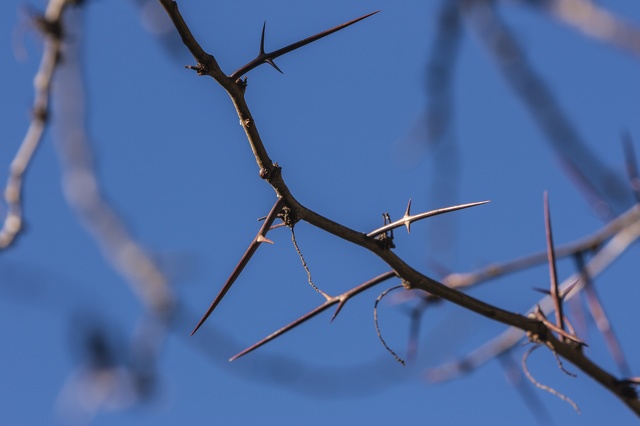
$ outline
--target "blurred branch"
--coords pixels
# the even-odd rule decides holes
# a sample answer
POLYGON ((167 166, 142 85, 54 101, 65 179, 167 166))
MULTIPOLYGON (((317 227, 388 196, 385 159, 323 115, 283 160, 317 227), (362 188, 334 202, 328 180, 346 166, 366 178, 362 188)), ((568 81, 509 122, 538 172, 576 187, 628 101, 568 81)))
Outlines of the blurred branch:
POLYGON ((118 272, 124 276, 144 305, 152 312, 161 317, 170 314, 174 302, 168 279, 156 262, 133 237, 123 220, 103 194, 96 172, 88 135, 85 128, 85 108, 83 78, 80 68, 79 44, 82 39, 82 34, 74 34, 74 43, 65 44, 65 62, 61 65, 58 81, 61 96, 55 97, 56 121, 58 133, 55 146, 62 165, 63 190, 68 202, 102 250, 104 255, 118 272))
MULTIPOLYGON (((610 265, 632 244, 640 238, 640 217, 636 216, 634 221, 627 223, 625 227, 619 230, 590 260, 585 266, 583 271, 576 272, 562 282, 559 288, 566 301, 580 292, 586 283, 581 279, 581 274, 586 274, 593 279, 601 273, 610 265)), ((512 349, 518 344, 525 335, 524 331, 514 328, 509 328, 500 335, 470 353, 460 360, 427 370, 426 377, 431 381, 436 382, 447 381, 464 374, 469 373, 487 362, 512 349)), ((530 309, 530 313, 539 307, 544 314, 548 314, 553 311, 553 302, 551 296, 546 296, 530 309)), ((640 209, 636 206, 632 210, 636 215, 640 214, 640 209)))
MULTIPOLYGON (((435 35, 427 61, 426 74, 426 95, 427 103, 425 115, 426 135, 413 143, 425 143, 431 152, 429 188, 430 198, 439 205, 452 205, 458 203, 460 172, 460 157, 455 129, 454 108, 455 104, 454 87, 457 58, 462 47, 463 23, 457 0, 441 0, 435 20, 435 35)), ((427 244, 426 251, 431 259, 449 267, 453 267, 457 216, 445 215, 427 223, 427 244)))
MULTIPOLYGON (((498 277, 519 271, 547 262, 547 252, 540 252, 511 261, 489 265, 477 271, 466 273, 453 273, 443 278, 442 282, 451 287, 459 289, 479 284, 498 277)), ((557 258, 573 256, 577 253, 595 251, 605 242, 618 233, 636 223, 640 220, 640 206, 635 205, 626 212, 610 222, 600 230, 589 237, 570 243, 556 247, 555 254, 557 258)))
POLYGON ((603 336, 610 352, 621 374, 626 377, 631 376, 631 370, 626 360, 620 343, 606 314, 604 307, 596 290, 592 279, 585 268, 584 256, 578 252, 575 257, 576 265, 577 269, 580 273, 580 278, 584 285, 584 296, 590 313, 598 329, 603 336))
POLYGON ((585 35, 625 50, 635 55, 640 55, 640 28, 606 10, 591 0, 518 0, 523 3, 542 9, 564 23, 585 35))
POLYGON ((552 92, 539 74, 535 72, 515 37, 497 13, 494 2, 486 0, 474 0, 463 3, 465 15, 496 62, 506 81, 528 109, 535 122, 547 139, 563 164, 565 171, 581 191, 599 217, 610 219, 633 204, 631 195, 621 176, 609 169, 591 152, 575 127, 561 108, 552 92))
POLYGON ((8 180, 4 192, 4 197, 7 207, 7 212, 0 233, 0 249, 6 248, 12 244, 23 227, 23 215, 22 200, 24 176, 42 139, 49 117, 49 109, 51 86, 54 75, 60 63, 63 52, 63 39, 64 35, 63 14, 67 7, 76 3, 76 0, 50 0, 42 16, 35 16, 33 20, 36 28, 41 32, 44 39, 44 48, 39 68, 34 78, 34 98, 31 123, 15 157, 11 163, 8 180))

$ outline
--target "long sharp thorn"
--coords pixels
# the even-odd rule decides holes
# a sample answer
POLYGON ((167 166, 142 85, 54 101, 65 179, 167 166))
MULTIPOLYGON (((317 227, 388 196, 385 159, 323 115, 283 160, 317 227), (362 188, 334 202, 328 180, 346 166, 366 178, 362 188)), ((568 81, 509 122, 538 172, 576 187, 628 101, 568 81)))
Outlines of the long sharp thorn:
POLYGON ((324 311, 334 304, 336 302, 326 302, 290 323, 268 336, 244 350, 229 359, 229 363, 249 353, 280 336, 324 311))
POLYGON ((260 241, 261 238, 265 239, 264 235, 277 217, 284 205, 284 200, 279 197, 269 213, 257 235, 251 243, 216 297, 205 314, 203 316, 191 333, 192 337, 195 333, 208 318, 229 290, 241 273, 261 243, 266 241, 260 241))
POLYGON ((274 242, 267 238, 262 235, 259 235, 256 239, 257 242, 260 243, 265 243, 274 244, 274 242))
POLYGON ((274 68, 282 74, 284 74, 282 70, 278 67, 272 59, 265 59, 265 62, 272 66, 274 68))
POLYGON ((347 22, 337 26, 325 31, 321 32, 302 40, 284 47, 273 52, 269 54, 272 58, 276 58, 318 40, 343 29, 369 17, 381 11, 378 10, 347 22))
POLYGON ((346 303, 346 299, 340 301, 338 306, 335 311, 330 321, 331 322, 333 322, 342 309, 345 303, 346 303))
POLYGON ((332 319, 333 320, 349 298, 354 296, 380 283, 397 276, 394 271, 388 271, 338 296, 326 301, 321 305, 310 311, 306 314, 302 316, 251 346, 229 359, 230 362, 235 360, 243 356, 276 338, 319 314, 338 302, 339 305, 332 319))
POLYGON ((263 34, 261 42, 261 51, 259 56, 255 59, 240 68, 231 74, 230 78, 236 79, 247 73, 265 62, 275 66, 272 62, 278 57, 311 43, 336 32, 367 18, 379 12, 381 12, 378 10, 342 24, 328 30, 316 34, 312 36, 289 45, 270 53, 264 53, 264 31, 266 24, 263 27, 263 34))
POLYGON ((265 20, 263 24, 262 32, 261 37, 259 56, 265 55, 264 44, 265 38, 266 20, 265 20))
POLYGON ((554 303, 555 310, 556 324, 558 328, 564 330, 564 321, 561 296, 559 291, 557 273, 555 253, 553 241, 549 204, 548 194, 545 190, 544 195, 544 205, 545 223, 548 257, 551 286, 551 291, 550 293, 554 303))
POLYGON ((367 237, 372 238, 396 228, 405 225, 406 227, 406 222, 414 222, 425 218, 472 207, 488 203, 490 201, 480 201, 482 202, 477 202, 453 206, 434 210, 410 216, 407 218, 404 217, 395 222, 389 223, 367 234, 367 237))

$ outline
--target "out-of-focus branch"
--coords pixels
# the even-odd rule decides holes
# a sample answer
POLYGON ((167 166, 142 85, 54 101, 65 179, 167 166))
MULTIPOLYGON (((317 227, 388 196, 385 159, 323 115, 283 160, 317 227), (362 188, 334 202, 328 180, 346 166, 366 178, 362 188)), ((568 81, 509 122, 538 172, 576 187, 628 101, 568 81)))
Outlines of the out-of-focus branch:
POLYGON ((599 296, 595 288, 593 281, 585 269, 584 262, 584 256, 579 252, 575 257, 577 270, 581 273, 581 280, 584 284, 584 295, 587 306, 592 317, 598 329, 603 336, 610 352, 621 374, 626 377, 631 376, 631 370, 627 362, 618 339, 609 320, 599 296))
POLYGON ((174 303, 172 291, 169 286, 169 280, 156 262, 132 236, 123 220, 103 194, 96 174, 94 161, 90 146, 89 137, 85 128, 85 110, 83 78, 80 68, 79 43, 82 39, 81 34, 74 34, 73 43, 65 43, 65 61, 61 65, 57 82, 61 95, 54 98, 56 113, 56 128, 58 132, 55 139, 55 146, 62 164, 63 184, 64 193, 69 203, 101 249, 104 255, 118 272, 124 276, 145 307, 155 314, 161 317, 170 313, 174 303))
MULTIPOLYGON (((477 271, 466 273, 453 273, 443 278, 442 282, 451 287, 459 289, 479 284, 498 277, 519 271, 541 264, 547 261, 547 252, 540 252, 538 253, 510 261, 502 263, 491 264, 477 271)), ((623 214, 610 222, 600 230, 589 237, 570 243, 556 247, 555 253, 557 258, 573 256, 577 253, 591 251, 595 250, 614 235, 640 220, 640 208, 637 204, 623 214)))
MULTIPOLYGON (((454 87, 457 59, 462 46, 463 26, 462 18, 457 0, 441 0, 435 22, 435 35, 427 62, 426 77, 426 94, 427 104, 425 114, 425 136, 413 143, 426 144, 431 154, 429 170, 431 177, 428 181, 429 198, 441 205, 452 205, 458 202, 460 171, 460 158, 455 127, 455 104, 454 87)), ((426 252, 429 253, 430 260, 451 267, 455 258, 455 249, 457 216, 445 215, 427 223, 427 231, 426 252)))
POLYGON ((88 367, 78 370, 82 373, 72 376, 60 395, 72 395, 61 403, 78 404, 80 398, 93 410, 103 409, 111 397, 121 398, 125 382, 132 393, 129 403, 135 402, 149 393, 155 382, 156 359, 164 344, 175 303, 169 280, 156 262, 133 237, 122 219, 103 194, 95 170, 95 166, 85 125, 85 95, 80 64, 80 44, 83 40, 80 16, 70 14, 67 20, 71 25, 64 29, 71 34, 64 42, 64 59, 56 76, 56 96, 51 99, 56 115, 54 124, 57 132, 54 142, 61 164, 64 195, 70 205, 111 264, 126 280, 145 308, 138 322, 138 329, 131 341, 129 358, 132 364, 127 366, 88 367))
MULTIPOLYGON (((472 371, 500 355, 514 348, 526 334, 522 331, 515 328, 509 328, 505 332, 468 354, 460 360, 427 370, 426 375, 427 379, 434 382, 447 381, 472 371)), ((593 279, 601 273, 621 255, 629 246, 640 238, 640 218, 636 218, 613 236, 599 252, 594 255, 586 265, 583 272, 576 272, 566 279, 560 287, 560 293, 564 295, 565 300, 575 297, 585 285, 581 278, 581 273, 585 273, 593 279)), ((551 296, 547 296, 531 308, 532 313, 538 305, 544 314, 548 314, 553 311, 553 302, 551 296)))
POLYGON ((0 249, 4 249, 11 245, 22 229, 24 220, 22 203, 24 176, 41 141, 48 122, 51 86, 55 72, 59 65, 62 56, 64 31, 63 20, 63 13, 66 7, 75 4, 76 0, 50 0, 43 15, 34 18, 35 25, 41 32, 44 38, 44 49, 39 68, 33 82, 34 86, 34 98, 31 123, 15 157, 10 165, 9 176, 4 192, 7 211, 0 233, 0 249))
POLYGON ((519 1, 542 9, 569 26, 587 36, 623 49, 635 55, 640 55, 640 29, 632 24, 606 10, 591 0, 521 0, 519 1))
POLYGON ((611 219, 632 205, 633 200, 626 184, 620 175, 609 169, 591 152, 578 131, 563 111, 552 92, 541 77, 534 70, 516 39, 497 13, 494 2, 486 0, 473 0, 465 3, 464 10, 469 22, 486 46, 510 86, 528 109, 535 122, 545 136, 563 164, 565 171, 581 191, 596 213, 603 218, 611 219))

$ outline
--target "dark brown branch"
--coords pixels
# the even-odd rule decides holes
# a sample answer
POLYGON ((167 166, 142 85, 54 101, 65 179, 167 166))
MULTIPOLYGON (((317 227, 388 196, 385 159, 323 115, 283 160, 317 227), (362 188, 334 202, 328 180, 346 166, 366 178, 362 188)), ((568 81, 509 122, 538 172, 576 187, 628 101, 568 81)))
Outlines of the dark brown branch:
POLYGON ((378 13, 378 10, 347 22, 304 39, 289 45, 270 53, 266 53, 264 49, 264 43, 266 23, 263 26, 259 53, 256 58, 234 72, 230 77, 234 81, 260 65, 267 63, 274 67, 277 71, 282 72, 275 64, 274 61, 277 58, 311 43, 345 28, 378 13))
MULTIPOLYGON (((279 167, 271 163, 253 120, 245 117, 251 117, 248 107, 244 98, 244 91, 236 84, 223 79, 218 81, 227 91, 231 97, 252 149, 257 162, 261 169, 259 174, 269 182, 279 196, 283 198, 295 217, 334 235, 340 238, 365 248, 375 254, 393 268, 397 275, 403 279, 408 289, 420 289, 450 301, 486 317, 531 332, 537 332, 543 325, 537 321, 528 318, 496 307, 450 288, 420 273, 408 265, 392 252, 381 247, 376 240, 337 223, 316 213, 300 204, 292 195, 284 181, 279 167)), ((179 14, 177 7, 165 9, 170 13, 179 14)), ((183 22, 182 18, 174 18, 174 22, 183 22)), ((182 36, 183 40, 189 40, 188 36, 182 36)), ((177 26, 179 32, 186 30, 177 26)), ((170 0, 160 0, 164 4, 170 0)))
POLYGON ((218 81, 226 76, 221 70, 217 62, 213 56, 204 51, 195 38, 179 12, 177 3, 172 0, 160 0, 160 2, 165 9, 181 37, 184 44, 189 50, 199 64, 195 67, 200 75, 205 74, 212 76, 218 81))
MULTIPOLYGON (((447 300, 495 321, 510 325, 527 332, 531 336, 537 336, 538 341, 543 342, 616 394, 636 413, 640 413, 640 402, 631 396, 628 385, 621 386, 619 381, 586 358, 573 342, 565 343, 557 340, 551 331, 540 321, 501 309, 448 287, 420 273, 408 265, 391 251, 379 245, 377 240, 348 228, 320 215, 305 207, 294 198, 284 181, 279 167, 270 161, 244 98, 244 85, 223 78, 217 80, 231 97, 260 169, 260 176, 268 182, 291 210, 295 217, 347 241, 367 249, 380 258, 392 268, 394 275, 401 278, 406 289, 419 289, 447 300)), ((270 336, 232 359, 236 358, 260 346, 274 337, 270 336)), ((309 319, 305 316, 280 332, 273 333, 278 335, 309 319)), ((309 315, 314 316, 325 308, 328 301, 309 315)), ((168 7, 167 12, 179 15, 177 8, 168 7)), ((185 29, 176 24, 177 30, 183 33, 185 29)), ((183 35, 183 39, 187 44, 190 40, 183 35)), ((168 0, 160 0, 163 4, 172 2, 168 0)), ((183 23, 182 18, 173 21, 183 23)), ((206 68, 199 70, 206 72, 206 68)))

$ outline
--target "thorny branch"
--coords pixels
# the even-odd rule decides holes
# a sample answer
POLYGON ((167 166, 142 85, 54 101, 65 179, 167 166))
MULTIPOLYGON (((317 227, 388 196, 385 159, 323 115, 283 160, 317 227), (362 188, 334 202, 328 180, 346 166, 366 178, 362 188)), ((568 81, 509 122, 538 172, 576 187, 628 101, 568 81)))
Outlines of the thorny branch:
MULTIPOLYGON (((446 286, 415 270, 392 252, 388 246, 381 247, 376 239, 337 223, 314 212, 297 201, 288 189, 278 165, 273 163, 268 156, 244 97, 246 86, 244 82, 231 77, 226 77, 221 71, 214 57, 204 51, 196 41, 181 15, 175 2, 171 0, 159 0, 171 18, 184 43, 197 61, 197 65, 192 68, 198 71, 198 75, 208 75, 214 78, 225 90, 231 98, 260 170, 260 176, 270 184, 278 196, 297 218, 336 236, 368 250, 384 261, 402 281, 406 289, 420 289, 496 321, 515 327, 525 332, 537 342, 543 343, 558 354, 571 362, 615 394, 636 413, 640 415, 640 404, 635 393, 629 384, 614 377, 596 365, 584 355, 579 345, 571 341, 565 342, 556 338, 551 330, 544 322, 504 310, 476 299, 446 286)), ((328 307, 331 298, 317 309, 288 326, 288 330, 328 307)), ((253 346, 250 351, 269 340, 272 336, 253 346)), ((339 302, 334 298, 333 304, 339 302)))
MULTIPOLYGON (((613 262, 632 244, 640 238, 640 207, 636 205, 619 218, 620 223, 625 223, 624 227, 616 232, 611 238, 590 260, 585 266, 583 271, 575 273, 569 277, 558 287, 565 300, 577 296, 585 284, 580 278, 581 274, 586 274, 593 279, 601 273, 613 262)), ((474 370, 494 358, 513 349, 521 340, 525 334, 522 329, 510 328, 505 332, 468 354, 463 359, 428 370, 425 375, 429 381, 436 382, 446 381, 474 370)), ((638 413, 638 401, 634 391, 631 387, 624 387, 625 380, 619 380, 604 371, 591 362, 585 362, 586 358, 582 351, 573 350, 575 356, 571 357, 561 351, 554 345, 558 354, 571 362, 613 392, 635 412, 638 413)), ((546 296, 530 309, 531 313, 539 307, 540 311, 547 314, 553 311, 553 302, 551 296, 546 296)))
MULTIPOLYGON (((194 330, 198 329, 231 287, 259 245, 270 241, 264 236, 284 205, 294 211, 298 218, 371 251, 391 266, 392 270, 335 297, 326 295, 327 300, 320 306, 235 356, 233 360, 272 340, 336 304, 333 320, 351 297, 391 278, 401 278, 405 287, 426 290, 433 297, 441 297, 493 319, 519 327, 520 337, 524 329, 533 340, 545 343, 555 353, 565 357, 617 395, 638 414, 637 396, 634 391, 640 380, 629 376, 628 368, 622 363, 625 380, 619 380, 602 370, 583 355, 580 348, 581 341, 564 330, 561 301, 574 295, 583 288, 589 290, 591 279, 638 237, 638 209, 634 208, 612 222, 600 232, 587 240, 558 248, 556 256, 580 256, 588 250, 596 250, 610 238, 610 242, 585 266, 579 266, 580 277, 571 282, 571 277, 562 286, 552 285, 552 295, 539 303, 546 308, 533 311, 535 320, 502 310, 452 290, 414 270, 390 252, 389 246, 381 246, 375 237, 401 226, 409 228, 411 223, 420 219, 484 203, 473 203, 436 210, 411 216, 408 208, 403 217, 365 235, 324 218, 298 203, 285 185, 280 168, 269 159, 244 99, 246 83, 238 79, 261 64, 268 63, 280 71, 274 62, 276 58, 342 29, 377 13, 373 12, 270 53, 266 53, 264 46, 266 23, 263 27, 259 56, 227 77, 221 70, 215 59, 200 46, 179 13, 175 1, 160 0, 167 10, 185 44, 197 60, 197 65, 190 67, 202 75, 210 75, 228 92, 235 106, 259 167, 261 177, 267 180, 278 194, 278 199, 265 223, 216 299, 194 330), (543 312, 556 311, 557 325, 549 322, 543 312), (608 260, 597 262, 607 252, 608 260)), ((78 192, 88 196, 89 203, 75 197, 74 175, 91 171, 91 157, 86 155, 86 147, 72 144, 59 147, 63 161, 81 168, 66 167, 67 196, 119 270, 136 284, 139 295, 153 313, 170 311, 172 302, 165 278, 155 263, 128 234, 124 225, 117 227, 117 235, 109 237, 101 223, 111 220, 120 221, 96 188, 95 192, 78 192), (103 210, 102 219, 89 220, 88 210, 103 210), (130 249, 126 254, 118 253, 125 245, 130 249), (85 156, 77 163, 78 151, 85 156)), ((7 206, 7 213, 0 234, 0 249, 11 246, 23 227, 22 192, 24 177, 48 123, 50 86, 62 54, 62 13, 66 6, 76 4, 79 0, 51 0, 44 15, 35 19, 45 38, 45 50, 39 70, 34 80, 35 94, 32 120, 27 133, 12 163, 4 195, 7 206)), ((640 44, 637 30, 585 0, 545 0, 532 2, 590 35, 638 53, 640 44), (587 10, 591 13, 578 13, 587 10)), ((542 253, 515 262, 491 267, 473 274, 452 274, 445 278, 444 284, 459 289, 544 260, 546 255, 542 253)), ((512 348, 505 338, 502 346, 495 345, 494 352, 512 348)), ((594 314, 603 310, 596 297, 591 310, 594 314)), ((610 328, 604 316, 601 322, 605 330, 610 328)), ((631 181, 637 180, 637 171, 633 171, 631 181)), ((90 181, 96 183, 95 177, 90 176, 90 181)))

